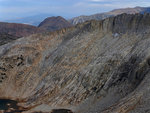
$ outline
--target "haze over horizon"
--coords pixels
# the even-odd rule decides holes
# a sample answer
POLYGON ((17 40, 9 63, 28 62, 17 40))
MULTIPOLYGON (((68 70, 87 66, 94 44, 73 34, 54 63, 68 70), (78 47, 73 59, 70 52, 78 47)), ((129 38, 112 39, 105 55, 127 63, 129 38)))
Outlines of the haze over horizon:
POLYGON ((149 0, 123 0, 125 1, 119 0, 61 0, 61 3, 60 0, 37 0, 0 0, 0 20, 8 20, 26 17, 36 15, 42 14, 46 14, 62 16, 66 18, 70 18, 81 15, 88 15, 97 13, 106 12, 115 9, 120 8, 135 7, 140 5, 142 7, 146 7, 150 6, 150 2, 147 1, 149 0))

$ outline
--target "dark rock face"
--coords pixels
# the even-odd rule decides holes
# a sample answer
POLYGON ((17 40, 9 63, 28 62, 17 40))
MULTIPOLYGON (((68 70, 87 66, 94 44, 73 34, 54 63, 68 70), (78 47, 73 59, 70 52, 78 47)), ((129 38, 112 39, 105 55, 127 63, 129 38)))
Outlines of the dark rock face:
POLYGON ((99 30, 103 30, 103 32, 110 32, 111 30, 112 34, 113 32, 115 37, 116 33, 119 37, 119 33, 120 34, 124 33, 129 32, 133 33, 140 32, 144 34, 146 33, 146 31, 149 27, 150 21, 149 23, 149 18, 150 14, 148 13, 143 14, 145 15, 139 14, 134 14, 136 15, 130 14, 125 14, 119 15, 115 17, 111 17, 101 21, 96 21, 94 20, 85 22, 83 25, 85 25, 84 28, 87 29, 96 30, 95 26, 98 27, 99 30))
POLYGON ((47 18, 42 22, 40 23, 38 27, 48 31, 54 31, 64 28, 70 27, 73 25, 71 24, 66 20, 63 18, 59 16, 57 17, 51 17, 47 18))
POLYGON ((68 21, 74 25, 79 24, 77 23, 82 23, 89 20, 102 20, 106 18, 119 15, 124 13, 129 14, 133 14, 142 13, 140 14, 149 13, 150 11, 150 7, 137 7, 133 8, 129 8, 119 9, 113 10, 109 12, 97 14, 92 15, 88 16, 82 16, 76 17, 72 19, 71 19, 68 21))
POLYGON ((23 113, 21 112, 26 111, 26 108, 24 108, 20 106, 17 105, 18 102, 14 100, 4 99, 0 99, 0 110, 3 110, 4 112, 5 113, 23 113))
POLYGON ((71 110, 63 109, 55 109, 50 113, 73 113, 71 110))
POLYGON ((6 33, 0 33, 0 45, 2 45, 17 39, 20 38, 12 35, 10 35, 6 33))
POLYGON ((150 14, 148 13, 143 15, 139 14, 136 14, 134 17, 133 14, 129 15, 125 14, 120 15, 116 17, 109 18, 109 20, 111 24, 112 25, 107 25, 110 26, 111 31, 120 33, 131 32, 139 32, 146 33, 146 29, 150 28, 149 27, 150 21, 149 23, 149 18, 150 14))
POLYGON ((126 113, 142 113, 147 112, 150 108, 149 104, 150 102, 149 98, 150 94, 150 40, 150 14, 143 14, 145 15, 137 14, 136 15, 130 14, 123 14, 118 16, 109 18, 101 21, 89 21, 82 24, 79 24, 74 27, 62 29, 54 32, 42 34, 36 34, 29 37, 25 37, 8 44, 0 46, 0 98, 8 98, 12 100, 24 100, 22 101, 17 101, 22 108, 26 108, 24 112, 31 113, 58 113, 63 111, 65 113, 69 112, 72 113, 126 113))

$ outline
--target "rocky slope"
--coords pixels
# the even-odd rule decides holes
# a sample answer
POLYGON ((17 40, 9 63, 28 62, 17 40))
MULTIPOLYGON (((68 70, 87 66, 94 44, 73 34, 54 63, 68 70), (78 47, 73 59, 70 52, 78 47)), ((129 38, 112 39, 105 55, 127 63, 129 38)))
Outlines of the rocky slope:
POLYGON ((149 107, 150 99, 149 101, 150 91, 150 18, 150 14, 139 15, 141 14, 131 15, 124 14, 118 16, 109 18, 101 21, 91 21, 80 24, 74 27, 64 29, 51 33, 41 34, 37 34, 19 39, 11 43, 0 46, 0 102, 4 104, 0 109, 8 113, 16 112, 29 113, 97 113, 149 113, 150 105, 149 107))
POLYGON ((71 24, 66 20, 63 18, 59 16, 57 17, 51 17, 47 18, 42 22, 40 23, 38 27, 43 29, 47 31, 53 31, 58 30, 64 28, 70 27, 73 25, 71 24))
POLYGON ((110 17, 119 15, 124 13, 129 14, 131 14, 142 13, 142 14, 146 12, 149 13, 150 11, 150 7, 136 7, 134 8, 126 8, 113 10, 109 12, 96 14, 88 16, 82 16, 76 17, 74 18, 69 20, 69 22, 75 25, 79 23, 82 23, 89 20, 100 20, 110 17))

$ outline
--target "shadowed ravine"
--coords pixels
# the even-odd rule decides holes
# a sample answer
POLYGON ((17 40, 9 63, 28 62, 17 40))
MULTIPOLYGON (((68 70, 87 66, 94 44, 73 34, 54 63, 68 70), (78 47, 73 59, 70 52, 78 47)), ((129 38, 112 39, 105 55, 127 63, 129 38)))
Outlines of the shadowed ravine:
MULTIPOLYGON (((8 99, 0 99, 0 111, 4 111, 4 113, 21 113, 25 111, 27 111, 32 108, 26 108, 19 106, 17 101, 8 99)), ((71 110, 65 109, 53 109, 51 113, 73 113, 71 110)), ((35 113, 39 113, 41 112, 37 112, 35 113)))
POLYGON ((20 113, 27 110, 26 108, 19 106, 17 101, 13 100, 5 99, 0 99, 0 110, 4 111, 4 113, 20 113))

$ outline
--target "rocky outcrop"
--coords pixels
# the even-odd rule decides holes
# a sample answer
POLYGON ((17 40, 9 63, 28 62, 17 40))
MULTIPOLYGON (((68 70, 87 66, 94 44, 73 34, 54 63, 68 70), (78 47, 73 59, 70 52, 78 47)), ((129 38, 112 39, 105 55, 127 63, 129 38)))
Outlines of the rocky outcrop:
POLYGON ((66 20, 63 18, 59 16, 57 17, 51 17, 47 18, 42 22, 40 23, 38 27, 43 29, 47 31, 54 31, 59 30, 63 28, 71 27, 73 25, 71 24, 66 20))
POLYGON ((136 7, 134 8, 130 8, 116 9, 109 12, 104 13, 100 13, 88 16, 81 16, 70 19, 69 22, 73 24, 74 25, 79 24, 77 23, 82 23, 89 20, 102 20, 106 18, 119 15, 124 13, 129 14, 133 14, 142 13, 140 14, 149 13, 150 11, 150 7, 136 7))
MULTIPOLYGON (((150 108, 149 103, 150 89, 150 53, 149 55, 150 47, 150 24, 148 20, 150 20, 150 14, 139 15, 141 14, 133 15, 122 14, 118 16, 106 19, 102 21, 91 21, 80 24, 74 27, 62 29, 53 33, 37 34, 19 39, 13 42, 0 47, 0 99, 9 99, 15 101, 23 113, 45 112, 50 113, 62 111, 66 113, 68 112, 81 113, 128 113, 126 112, 137 113, 147 112, 150 108)), ((8 109, 12 111, 14 110, 8 109)))

